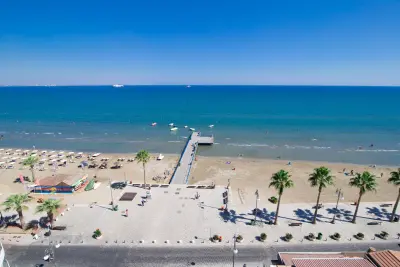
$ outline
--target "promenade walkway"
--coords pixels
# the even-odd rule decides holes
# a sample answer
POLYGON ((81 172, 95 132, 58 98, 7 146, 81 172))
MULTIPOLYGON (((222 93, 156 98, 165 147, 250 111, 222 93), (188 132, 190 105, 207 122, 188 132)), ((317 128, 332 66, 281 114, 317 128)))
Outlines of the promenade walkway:
POLYGON ((201 136, 199 132, 193 132, 189 138, 184 148, 177 166, 170 182, 170 184, 187 184, 193 162, 197 151, 198 145, 209 145, 213 144, 214 140, 213 136, 201 136))

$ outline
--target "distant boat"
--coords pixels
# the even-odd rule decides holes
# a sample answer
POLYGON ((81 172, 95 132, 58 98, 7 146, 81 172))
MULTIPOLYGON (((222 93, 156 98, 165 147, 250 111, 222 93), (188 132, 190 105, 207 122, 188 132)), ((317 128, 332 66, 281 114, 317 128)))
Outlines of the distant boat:
POLYGON ((121 84, 120 84, 114 84, 113 87, 116 88, 120 88, 125 86, 121 84))
POLYGON ((191 85, 188 85, 185 87, 190 88, 191 88, 191 85))
POLYGON ((169 126, 173 127, 174 125, 174 123, 169 123, 169 126))
POLYGON ((207 127, 212 128, 214 127, 214 125, 210 125, 207 127))
POLYGON ((195 131, 195 128, 191 128, 188 130, 192 131, 195 131))
POLYGON ((178 130, 178 127, 173 127, 169 130, 171 131, 175 131, 178 130))
POLYGON ((186 126, 185 124, 184 128, 188 128, 187 124, 186 126))
POLYGON ((158 123, 155 122, 151 123, 151 126, 156 126, 157 124, 158 123))

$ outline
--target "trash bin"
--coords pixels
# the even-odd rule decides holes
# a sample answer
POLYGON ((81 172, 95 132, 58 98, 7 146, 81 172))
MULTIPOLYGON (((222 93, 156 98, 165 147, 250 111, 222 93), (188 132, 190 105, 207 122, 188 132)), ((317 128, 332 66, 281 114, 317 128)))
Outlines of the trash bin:
POLYGON ((115 205, 113 209, 114 211, 118 211, 118 205, 115 205))

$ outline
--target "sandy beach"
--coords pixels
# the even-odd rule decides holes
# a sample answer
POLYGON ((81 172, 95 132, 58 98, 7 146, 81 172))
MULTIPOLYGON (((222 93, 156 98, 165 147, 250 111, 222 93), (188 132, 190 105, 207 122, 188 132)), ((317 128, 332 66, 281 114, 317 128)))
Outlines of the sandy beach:
MULTIPOLYGON (((335 188, 342 188, 344 195, 344 202, 355 202, 358 192, 356 188, 350 188, 348 184, 350 176, 343 173, 344 167, 348 173, 352 170, 356 173, 367 170, 374 174, 378 177, 378 193, 368 193, 363 197, 363 201, 373 202, 378 201, 394 201, 397 195, 397 189, 387 182, 390 172, 398 167, 380 166, 373 167, 369 166, 341 163, 337 163, 302 161, 293 161, 288 166, 288 161, 265 159, 259 159, 235 157, 209 157, 197 156, 189 180, 189 184, 206 184, 227 185, 230 178, 232 189, 245 195, 252 194, 258 189, 264 199, 277 194, 273 189, 268 187, 271 175, 281 169, 289 171, 296 186, 284 192, 283 203, 300 203, 314 202, 317 195, 317 188, 310 188, 307 178, 314 168, 325 166, 331 169, 335 179, 335 185, 324 190, 322 196, 322 202, 336 202, 335 188)), ((97 175, 97 180, 107 185, 109 178, 113 181, 131 181, 135 183, 143 183, 143 174, 142 165, 135 162, 129 162, 125 160, 121 169, 87 169, 83 171, 91 177, 97 175)), ((148 183, 168 183, 180 155, 165 155, 164 159, 160 161, 156 160, 157 155, 152 155, 152 159, 148 164, 146 170, 148 183), (158 175, 161 179, 155 179, 158 175)), ((31 177, 31 172, 27 167, 23 167, 17 159, 14 169, 0 169, 0 193, 11 193, 24 192, 24 186, 16 180, 20 174, 31 177)), ((66 167, 58 167, 56 174, 76 175, 84 173, 78 166, 82 159, 74 159, 74 163, 67 163, 66 167)), ((102 158, 109 158, 109 167, 120 158, 134 158, 136 154, 101 154, 97 159, 98 164, 102 158)), ((46 170, 42 171, 36 170, 36 177, 39 179, 51 176, 54 171, 51 166, 45 163, 46 170)), ((0 158, 5 157, 5 149, 0 152, 0 158)), ((10 156, 17 156, 18 152, 10 156)))

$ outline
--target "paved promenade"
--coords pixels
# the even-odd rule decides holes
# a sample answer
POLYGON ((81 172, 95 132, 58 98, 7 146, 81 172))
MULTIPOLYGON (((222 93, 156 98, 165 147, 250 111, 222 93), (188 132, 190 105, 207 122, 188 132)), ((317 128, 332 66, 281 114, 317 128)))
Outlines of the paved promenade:
MULTIPOLYGON (((93 205, 91 209, 88 202, 77 202, 72 198, 65 199, 70 209, 63 216, 59 216, 55 225, 63 225, 68 227, 65 231, 52 231, 51 242, 68 245, 81 244, 90 245, 113 246, 208 246, 232 245, 234 233, 242 235, 244 239, 240 246, 261 243, 258 239, 261 233, 266 233, 268 237, 263 244, 270 245, 287 244, 282 238, 286 233, 291 233, 294 239, 289 243, 298 244, 360 243, 397 241, 399 237, 399 223, 389 223, 388 218, 391 208, 383 208, 377 203, 361 203, 357 224, 350 223, 351 215, 356 207, 345 202, 339 205, 341 217, 337 219, 336 224, 331 224, 335 203, 324 203, 324 207, 319 210, 318 223, 314 225, 310 223, 312 216, 312 203, 282 204, 278 226, 267 224, 274 217, 276 205, 262 201, 257 205, 262 211, 257 217, 258 223, 254 226, 249 224, 254 217, 252 210, 256 204, 248 201, 254 197, 249 195, 249 200, 243 204, 237 203, 230 193, 229 214, 219 210, 223 203, 222 195, 227 189, 218 186, 214 189, 197 189, 189 188, 185 185, 170 185, 166 188, 151 188, 151 197, 142 207, 142 200, 146 195, 146 190, 129 186, 122 190, 114 190, 113 193, 116 200, 125 192, 133 192, 137 194, 133 201, 117 201, 119 211, 112 211, 106 201, 93 205), (319 232, 323 233, 323 239, 319 241, 309 242, 303 237, 311 233, 317 234, 319 232), (104 235, 101 240, 92 239, 93 230, 100 229, 104 235), (374 236, 382 231, 386 231, 390 235, 386 241, 374 236), (208 239, 215 234, 223 237, 221 242, 213 243, 208 239), (341 241, 335 241, 329 237, 336 232, 341 233, 341 241), (364 233, 365 239, 360 241, 355 239, 354 235, 360 232, 364 233), (288 226, 294 222, 302 222, 301 226, 288 226), (124 212, 127 208, 129 212, 128 218, 124 212), (376 225, 370 225, 371 222, 380 222, 376 225), (198 193, 199 199, 194 198, 198 193)), ((29 235, 7 234, 3 233, 0 237, 3 244, 36 245, 47 244, 48 240, 41 232, 37 241, 29 235)), ((46 214, 33 214, 36 204, 32 203, 28 211, 24 211, 26 222, 33 220, 39 221, 46 214)), ((3 212, 3 216, 14 216, 14 212, 3 212)), ((104 197, 109 198, 109 194, 104 191, 104 197)))

